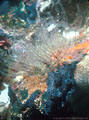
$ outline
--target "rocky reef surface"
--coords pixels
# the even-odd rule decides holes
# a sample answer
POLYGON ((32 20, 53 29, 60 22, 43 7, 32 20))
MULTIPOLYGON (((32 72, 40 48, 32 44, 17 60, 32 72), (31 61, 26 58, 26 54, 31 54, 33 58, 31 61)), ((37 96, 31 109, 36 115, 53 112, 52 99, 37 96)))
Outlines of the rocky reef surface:
POLYGON ((88 0, 68 0, 70 1, 64 0, 45 0, 47 1, 41 0, 33 1, 23 0, 16 0, 16 2, 9 0, 2 0, 0 3, 0 120, 41 120, 64 119, 68 118, 71 119, 74 117, 75 119, 80 118, 88 119, 89 115, 89 95, 88 97, 89 91, 89 82, 88 84, 89 78, 89 11, 89 4, 88 0), (3 12, 3 6, 7 6, 3 12), (7 8, 10 8, 8 12, 7 8))

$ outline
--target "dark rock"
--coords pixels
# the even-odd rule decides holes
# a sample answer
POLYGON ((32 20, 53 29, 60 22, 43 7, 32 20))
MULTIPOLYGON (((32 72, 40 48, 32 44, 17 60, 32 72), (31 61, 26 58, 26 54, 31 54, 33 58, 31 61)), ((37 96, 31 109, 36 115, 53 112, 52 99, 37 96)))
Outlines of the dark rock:
POLYGON ((60 117, 62 113, 63 114, 68 115, 68 113, 67 109, 71 107, 69 105, 68 107, 69 99, 69 95, 70 97, 73 93, 75 88, 74 73, 76 66, 77 62, 73 62, 75 63, 69 64, 65 63, 63 66, 59 66, 57 69, 57 71, 53 71, 49 73, 47 81, 48 88, 46 94, 45 101, 43 101, 43 105, 45 113, 45 114, 50 115, 54 114, 58 112, 60 113, 60 117), (67 106, 68 108, 65 107, 67 106))
POLYGON ((31 94, 30 98, 27 100, 25 104, 23 104, 22 110, 26 110, 27 107, 31 108, 34 107, 34 100, 38 97, 40 97, 38 96, 42 93, 41 92, 40 90, 36 90, 35 92, 31 94))

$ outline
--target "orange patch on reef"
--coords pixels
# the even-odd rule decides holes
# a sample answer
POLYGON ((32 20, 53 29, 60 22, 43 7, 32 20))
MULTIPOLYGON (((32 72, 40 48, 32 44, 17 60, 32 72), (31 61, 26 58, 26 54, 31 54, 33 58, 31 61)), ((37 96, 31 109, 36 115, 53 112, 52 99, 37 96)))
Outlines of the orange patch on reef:
POLYGON ((85 42, 80 44, 78 44, 71 49, 74 50, 87 49, 89 46, 89 41, 85 42))
POLYGON ((47 88, 46 80, 48 76, 49 75, 39 76, 41 75, 37 75, 33 76, 26 76, 25 78, 26 84, 25 85, 28 90, 28 94, 30 95, 34 92, 39 89, 40 90, 42 91, 40 92, 44 92, 47 88))
POLYGON ((89 48, 84 52, 87 53, 89 52, 89 48))
POLYGON ((65 62, 69 62, 71 60, 72 62, 75 58, 76 61, 78 56, 79 57, 82 53, 83 56, 83 54, 87 54, 89 50, 89 40, 86 42, 82 42, 84 43, 77 44, 73 47, 68 48, 65 50, 64 51, 62 50, 60 54, 57 52, 58 53, 54 52, 56 53, 52 53, 52 59, 53 61, 57 61, 57 63, 59 58, 59 63, 57 64, 63 64, 65 62))

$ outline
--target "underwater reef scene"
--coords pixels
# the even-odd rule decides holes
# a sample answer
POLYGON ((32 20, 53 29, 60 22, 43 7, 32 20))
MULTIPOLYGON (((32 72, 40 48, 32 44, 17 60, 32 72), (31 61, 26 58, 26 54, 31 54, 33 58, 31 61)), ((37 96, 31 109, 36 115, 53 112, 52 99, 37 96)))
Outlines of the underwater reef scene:
POLYGON ((0 0, 0 120, 67 120, 88 120, 89 118, 89 0, 0 0))

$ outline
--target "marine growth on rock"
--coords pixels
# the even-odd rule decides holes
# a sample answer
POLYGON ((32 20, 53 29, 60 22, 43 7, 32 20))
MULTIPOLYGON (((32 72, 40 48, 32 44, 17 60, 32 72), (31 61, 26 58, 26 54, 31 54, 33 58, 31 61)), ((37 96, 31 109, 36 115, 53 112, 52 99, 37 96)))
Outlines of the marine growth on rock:
POLYGON ((89 99, 88 95, 89 91, 89 11, 89 4, 88 0, 68 0, 70 1, 64 0, 36 0, 38 1, 33 0, 29 1, 30 0, 18 0, 14 1, 8 0, 2 0, 0 3, 0 120, 47 120, 58 119, 62 118, 65 119, 66 117, 70 119, 75 118, 75 119, 79 118, 88 119, 89 115, 89 102, 88 104, 89 99))

